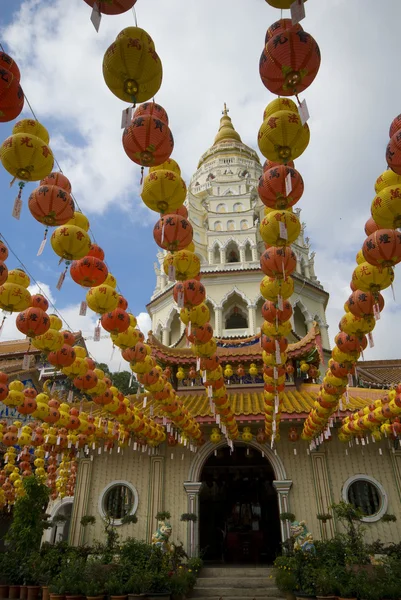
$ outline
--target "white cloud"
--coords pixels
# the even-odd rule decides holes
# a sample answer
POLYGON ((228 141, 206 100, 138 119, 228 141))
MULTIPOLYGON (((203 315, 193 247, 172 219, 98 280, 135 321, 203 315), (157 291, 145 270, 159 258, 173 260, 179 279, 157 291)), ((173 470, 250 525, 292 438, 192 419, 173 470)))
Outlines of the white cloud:
POLYGON ((138 327, 142 332, 145 336, 145 340, 146 338, 148 333, 151 329, 151 319, 148 313, 142 312, 137 315, 137 325, 138 327))

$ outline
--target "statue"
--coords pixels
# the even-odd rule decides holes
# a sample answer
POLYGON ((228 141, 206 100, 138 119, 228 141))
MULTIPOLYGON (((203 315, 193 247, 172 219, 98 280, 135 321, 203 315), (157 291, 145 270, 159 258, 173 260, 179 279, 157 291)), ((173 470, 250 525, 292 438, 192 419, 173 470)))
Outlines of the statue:
POLYGON ((315 548, 312 535, 307 529, 305 521, 293 521, 290 526, 291 535, 295 538, 294 550, 300 550, 304 552, 310 552, 315 553, 315 548))
POLYGON ((171 552, 171 546, 169 542, 170 537, 172 532, 172 526, 167 520, 159 521, 158 528, 154 534, 153 532, 151 544, 158 548, 164 553, 171 552))

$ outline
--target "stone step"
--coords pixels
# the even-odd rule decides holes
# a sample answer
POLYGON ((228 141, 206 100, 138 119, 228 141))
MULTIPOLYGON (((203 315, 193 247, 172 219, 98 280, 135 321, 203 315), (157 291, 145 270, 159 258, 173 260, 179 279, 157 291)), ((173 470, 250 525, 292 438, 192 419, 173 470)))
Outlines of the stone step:
POLYGON ((257 576, 268 577, 273 574, 273 568, 264 566, 252 567, 243 566, 237 567, 222 567, 203 567, 201 571, 201 577, 255 577, 257 576))
POLYGON ((225 576, 219 576, 206 577, 200 576, 197 581, 197 586, 203 587, 220 588, 252 588, 275 587, 275 582, 274 577, 264 576, 244 577, 223 575, 225 576))
POLYGON ((279 597, 280 593, 277 587, 247 588, 219 587, 202 587, 197 584, 194 589, 191 596, 193 598, 215 598, 215 597, 224 599, 229 598, 243 599, 247 598, 252 599, 254 598, 259 600, 262 599, 275 597, 279 597))

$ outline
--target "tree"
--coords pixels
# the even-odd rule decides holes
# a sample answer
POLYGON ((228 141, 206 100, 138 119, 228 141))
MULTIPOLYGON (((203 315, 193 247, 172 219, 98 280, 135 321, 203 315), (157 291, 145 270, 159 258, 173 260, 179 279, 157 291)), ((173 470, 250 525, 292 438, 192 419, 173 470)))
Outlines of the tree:
POLYGON ((104 372, 106 376, 110 376, 110 370, 107 364, 105 363, 96 363, 96 367, 104 372))
POLYGON ((134 378, 130 386, 131 373, 127 371, 122 371, 120 372, 116 372, 111 374, 111 378, 114 386, 118 388, 124 395, 134 394, 137 392, 138 384, 134 378))

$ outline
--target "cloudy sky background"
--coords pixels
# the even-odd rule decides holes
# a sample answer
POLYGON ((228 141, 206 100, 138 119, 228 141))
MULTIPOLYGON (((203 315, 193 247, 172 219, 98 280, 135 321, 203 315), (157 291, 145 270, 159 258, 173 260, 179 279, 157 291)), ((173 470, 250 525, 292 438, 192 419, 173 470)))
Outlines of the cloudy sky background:
MULTIPOLYGON (((128 159, 121 145, 121 110, 127 106, 111 94, 102 78, 102 60, 104 52, 122 28, 135 24, 131 11, 119 17, 103 17, 98 35, 90 22, 91 8, 82 0, 1 0, 0 21, 0 42, 17 61, 22 73, 21 84, 40 121, 50 130, 51 147, 73 187, 73 191, 83 211, 87 214, 97 242, 105 250, 107 263, 146 333, 150 323, 144 310, 156 283, 153 268, 157 247, 153 241, 152 228, 157 216, 142 205, 139 195, 140 169, 128 159)), ((307 17, 301 25, 317 39, 322 53, 322 66, 314 83, 304 94, 310 111, 311 144, 296 164, 305 181, 305 193, 299 204, 316 257, 316 273, 331 296, 327 314, 331 339, 336 335, 357 253, 365 237, 363 226, 370 214, 374 182, 385 168, 385 150, 390 122, 401 110, 401 80, 399 75, 401 3, 397 0, 309 0, 306 5, 307 17)), ((223 102, 227 102, 234 125, 245 143, 257 149, 256 139, 265 106, 274 98, 259 81, 258 63, 267 27, 281 15, 263 0, 138 0, 136 6, 137 23, 152 36, 164 67, 163 84, 155 99, 166 108, 175 140, 174 158, 179 162, 187 182, 195 170, 199 157, 212 143, 219 124, 223 102)), ((92 336, 96 316, 79 317, 79 306, 85 294, 68 276, 60 293, 55 288, 61 269, 49 243, 41 257, 35 257, 43 235, 43 227, 32 218, 26 206, 31 185, 25 187, 23 211, 19 222, 10 217, 17 186, 9 187, 10 175, 0 168, 1 212, 0 231, 36 280, 45 284, 46 290, 70 326, 92 336)), ((396 270, 395 296, 385 291, 386 307, 374 333, 375 347, 364 354, 366 359, 399 358, 398 335, 400 324, 401 278, 396 270)), ((87 344, 98 361, 110 361, 112 349, 108 339, 87 344)), ((1 338, 17 338, 13 317, 8 318, 1 338)), ((13 123, 0 124, 1 139, 9 136, 13 123)), ((116 349, 111 365, 120 369, 120 355, 116 349)), ((20 265, 12 255, 8 260, 9 269, 20 265)))

